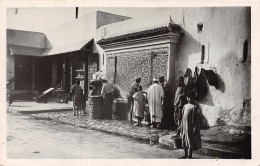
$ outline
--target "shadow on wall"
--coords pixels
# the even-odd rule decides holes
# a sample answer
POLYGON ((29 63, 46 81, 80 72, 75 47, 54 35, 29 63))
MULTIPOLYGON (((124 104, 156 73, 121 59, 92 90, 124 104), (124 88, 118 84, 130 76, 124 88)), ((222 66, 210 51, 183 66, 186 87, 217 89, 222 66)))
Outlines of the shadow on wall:
POLYGON ((202 71, 201 71, 206 77, 209 85, 212 86, 213 86, 218 90, 222 92, 225 92, 225 84, 223 80, 220 76, 221 75, 219 75, 212 70, 208 70, 202 69, 202 71))
POLYGON ((225 84, 222 78, 216 73, 212 70, 207 70, 202 68, 200 73, 198 77, 196 83, 197 93, 197 100, 202 104, 211 105, 209 106, 214 106, 214 104, 210 90, 209 86, 213 86, 218 90, 222 92, 222 93, 225 92, 225 84))

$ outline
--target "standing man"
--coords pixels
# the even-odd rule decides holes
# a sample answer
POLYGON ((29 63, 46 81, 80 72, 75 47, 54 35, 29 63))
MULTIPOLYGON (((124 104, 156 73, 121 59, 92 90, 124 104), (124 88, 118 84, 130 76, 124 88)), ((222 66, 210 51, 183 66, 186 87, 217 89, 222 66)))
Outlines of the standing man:
POLYGON ((189 92, 187 95, 187 99, 188 103, 183 107, 183 116, 181 124, 181 129, 182 147, 183 145, 185 155, 180 158, 192 158, 192 154, 193 150, 197 150, 201 148, 201 142, 200 127, 201 115, 199 110, 198 107, 194 101, 195 92, 189 92))
POLYGON ((72 96, 73 106, 74 116, 80 115, 79 114, 79 112, 82 106, 82 88, 80 86, 80 80, 78 80, 77 79, 76 84, 72 85, 70 92, 70 93, 72 96))
POLYGON ((162 86, 159 85, 159 80, 155 78, 153 78, 153 84, 149 87, 147 95, 148 103, 151 119, 154 119, 156 124, 157 124, 157 128, 161 128, 161 121, 163 117, 162 105, 163 103, 164 94, 162 86))
POLYGON ((184 105, 187 104, 187 100, 185 92, 184 82, 184 78, 183 76, 179 76, 177 79, 177 83, 178 85, 177 89, 175 93, 174 104, 174 121, 177 128, 175 131, 174 136, 172 138, 181 136, 180 135, 180 127, 182 119, 182 110, 184 105))
POLYGON ((112 119, 112 110, 113 98, 114 98, 113 94, 114 92, 118 92, 118 91, 114 84, 107 81, 107 78, 104 76, 102 76, 102 83, 103 83, 101 91, 101 95, 102 95, 104 100, 104 104, 107 116, 105 117, 108 119, 112 119))
POLYGON ((162 124, 162 128, 167 129, 173 129, 174 127, 173 119, 172 102, 172 95, 169 84, 165 81, 165 76, 160 76, 159 79, 160 84, 163 88, 164 93, 163 106, 163 115, 162 124))
POLYGON ((135 90, 139 88, 141 81, 141 77, 135 77, 135 82, 132 86, 129 91, 129 96, 128 101, 130 105, 129 120, 130 122, 134 121, 132 119, 133 115, 133 111, 134 101, 133 96, 136 92, 135 90))

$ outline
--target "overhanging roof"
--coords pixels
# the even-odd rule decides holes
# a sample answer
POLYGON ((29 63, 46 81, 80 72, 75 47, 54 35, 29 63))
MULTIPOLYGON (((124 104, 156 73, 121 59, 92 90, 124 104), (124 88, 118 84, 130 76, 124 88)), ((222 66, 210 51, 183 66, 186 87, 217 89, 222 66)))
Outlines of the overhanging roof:
POLYGON ((8 45, 10 52, 11 52, 10 55, 17 55, 32 56, 41 56, 45 49, 45 48, 30 47, 26 46, 14 45, 8 45))
POLYGON ((89 39, 75 43, 64 45, 52 48, 43 48, 31 47, 15 45, 8 45, 11 53, 10 55, 16 55, 33 56, 37 56, 39 57, 48 56, 60 54, 77 51, 86 49, 86 46, 90 44, 93 40, 92 38, 90 39, 89 39))
POLYGON ((169 22, 168 26, 162 26, 151 29, 149 29, 142 31, 134 32, 122 35, 106 38, 102 39, 97 42, 99 45, 103 45, 120 42, 125 41, 126 41, 143 38, 149 37, 166 34, 172 32, 181 35, 183 34, 183 32, 180 26, 176 24, 170 23, 169 22))
POLYGON ((86 46, 90 44, 93 40, 93 38, 92 38, 90 39, 89 39, 75 43, 73 43, 69 44, 56 47, 52 48, 47 48, 42 54, 42 56, 47 56, 60 54, 65 53, 77 51, 86 49, 86 46))

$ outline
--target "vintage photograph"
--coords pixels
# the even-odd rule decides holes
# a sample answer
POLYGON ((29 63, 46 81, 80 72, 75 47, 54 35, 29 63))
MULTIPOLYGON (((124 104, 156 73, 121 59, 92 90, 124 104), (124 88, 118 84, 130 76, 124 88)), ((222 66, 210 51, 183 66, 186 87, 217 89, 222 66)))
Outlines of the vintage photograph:
POLYGON ((178 159, 182 160, 197 159, 252 159, 251 126, 251 6, 246 6, 218 7, 56 7, 10 7, 6 9, 6 159, 178 159))

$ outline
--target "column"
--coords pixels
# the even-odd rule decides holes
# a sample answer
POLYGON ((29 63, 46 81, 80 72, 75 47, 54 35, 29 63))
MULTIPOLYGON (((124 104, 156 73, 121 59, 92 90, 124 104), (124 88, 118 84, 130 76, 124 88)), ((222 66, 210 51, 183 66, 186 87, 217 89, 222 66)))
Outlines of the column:
POLYGON ((176 86, 176 81, 177 77, 176 79, 175 66, 175 59, 177 51, 177 47, 179 42, 180 36, 171 36, 170 39, 169 47, 168 60, 167 80, 170 86, 172 93, 173 94, 175 94, 176 86))
POLYGON ((52 87, 56 87, 57 85, 57 57, 53 56, 51 60, 52 62, 52 87))
POLYGON ((32 61, 32 90, 35 90, 35 59, 33 56, 32 61))

